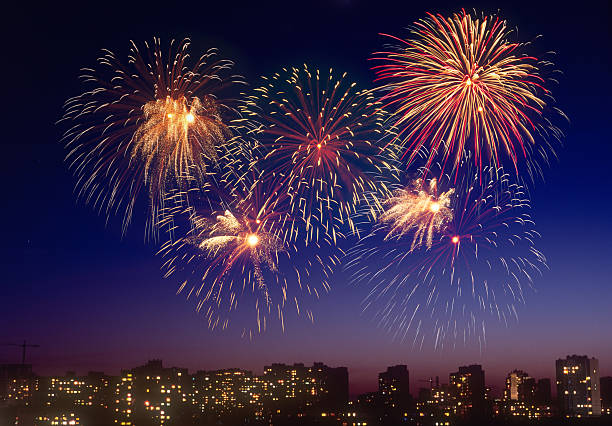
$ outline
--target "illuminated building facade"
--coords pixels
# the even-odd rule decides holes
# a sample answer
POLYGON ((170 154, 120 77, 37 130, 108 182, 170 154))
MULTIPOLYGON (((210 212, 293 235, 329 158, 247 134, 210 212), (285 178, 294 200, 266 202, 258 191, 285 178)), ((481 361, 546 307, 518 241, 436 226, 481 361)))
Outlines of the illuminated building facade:
POLYGON ((115 424, 125 425, 142 424, 150 424, 161 425, 166 424, 180 415, 188 415, 190 411, 192 398, 191 399, 192 379, 188 374, 186 369, 172 367, 168 368, 163 368, 161 360, 151 360, 144 366, 122 371, 121 378, 115 389, 115 424))
POLYGON ((556 376, 557 394, 562 412, 568 417, 576 417, 601 416, 600 384, 599 373, 599 364, 597 359, 584 356, 573 355, 556 361, 556 376))
POLYGON ((250 408, 254 412, 261 412, 263 386, 260 378, 253 376, 252 372, 238 369, 226 369, 214 371, 199 371, 192 376, 192 387, 191 398, 192 402, 202 412, 226 413, 231 411, 250 408))
POLYGON ((38 390, 39 384, 39 380, 32 372, 32 366, 29 364, 0 364, 0 401, 6 401, 7 404, 17 404, 30 405, 34 393, 38 390))
POLYGON ((114 387, 113 378, 98 372, 91 372, 86 376, 78 377, 73 373, 68 372, 65 376, 58 376, 45 378, 41 385, 45 393, 44 397, 45 405, 51 407, 66 407, 64 408, 83 406, 107 408, 113 403, 113 393, 114 387))
POLYGON ((504 392, 504 399, 507 401, 516 401, 529 399, 527 395, 525 395, 525 382, 531 379, 528 374, 521 370, 513 370, 507 377, 504 392), (520 397, 519 396, 519 391, 522 391, 520 397))
POLYGON ((42 415, 35 417, 34 421, 34 425, 39 426, 47 425, 52 426, 77 426, 82 425, 79 417, 73 413, 64 413, 57 415, 42 415))
POLYGON ((316 394, 316 383, 307 377, 307 368, 301 363, 290 365, 276 363, 269 366, 264 366, 264 373, 262 377, 264 401, 267 406, 276 410, 295 410, 299 408, 303 409, 307 406, 310 406, 316 394))
POLYGON ((348 402, 348 370, 344 367, 331 368, 321 363, 314 363, 311 367, 307 367, 303 364, 299 363, 294 365, 274 364, 264 367, 264 373, 261 379, 263 390, 263 401, 265 405, 273 410, 311 411, 315 409, 321 411, 334 411, 343 408, 348 402))
POLYGON ((484 371, 480 365, 461 366, 457 371, 449 375, 449 385, 457 407, 457 414, 464 416, 480 417, 484 415, 485 409, 485 375, 484 371))
POLYGON ((309 376, 314 379, 317 386, 315 390, 316 396, 316 404, 321 410, 332 411, 345 407, 349 400, 349 388, 348 369, 345 367, 330 367, 319 362, 315 362, 312 367, 309 367, 309 376))
MULTIPOLYGON (((143 366, 122 371, 120 376, 108 376, 102 373, 90 373, 83 377, 70 372, 63 376, 39 377, 31 373, 31 368, 3 367, 2 397, 0 401, 0 418, 20 419, 20 424, 148 425, 245 424, 293 424, 317 419, 316 424, 380 424, 451 425, 469 421, 480 424, 494 416, 504 417, 517 416, 533 419, 553 416, 550 379, 535 380, 522 370, 513 370, 506 378, 503 398, 492 400, 484 380, 484 372, 479 365, 464 366, 449 375, 449 384, 440 384, 438 379, 422 380, 429 383, 429 387, 421 390, 415 404, 410 400, 408 368, 404 365, 393 366, 379 374, 379 391, 363 395, 353 402, 348 402, 348 371, 345 367, 333 368, 318 362, 309 367, 302 364, 273 364, 265 367, 262 377, 241 369, 202 371, 190 375, 186 368, 165 368, 160 360, 152 360, 143 366), (30 420, 20 417, 25 411, 30 420)), ((600 388, 604 414, 610 414, 612 378, 604 378, 600 383, 597 359, 572 356, 557 362, 557 383, 565 416, 595 416, 602 412, 598 403, 600 388)))
POLYGON ((46 382, 46 405, 54 407, 69 407, 79 405, 83 405, 85 399, 84 397, 85 381, 78 378, 72 373, 67 373, 66 376, 52 377, 48 378, 46 382))
POLYGON ((427 390, 423 389, 416 404, 416 417, 418 425, 434 425, 443 426, 450 425, 457 413, 457 409, 462 407, 457 405, 450 387, 446 384, 440 385, 437 378, 434 386, 432 382, 431 388, 427 390))
POLYGON ((406 365, 395 365, 387 368, 386 372, 379 373, 378 380, 379 393, 384 404, 392 408, 406 409, 410 403, 409 378, 409 372, 406 365))
POLYGON ((501 412, 508 416, 517 416, 529 418, 535 418, 550 417, 552 414, 552 410, 550 398, 550 379, 542 379, 537 381, 522 370, 513 370, 506 378, 503 401, 500 402, 499 408, 501 412))
POLYGON ((101 373, 89 373, 86 377, 71 373, 61 376, 39 378, 31 374, 31 368, 3 367, 3 392, 0 401, 0 419, 7 408, 17 420, 19 411, 28 406, 34 406, 30 419, 36 424, 91 424, 110 425, 214 424, 220 419, 238 424, 250 419, 261 421, 263 416, 282 415, 314 416, 339 418, 346 417, 352 423, 365 423, 356 420, 355 413, 346 411, 348 406, 348 370, 343 367, 333 368, 317 362, 311 366, 275 364, 265 367, 264 376, 254 376, 252 372, 239 369, 202 371, 189 375, 186 368, 165 368, 160 360, 152 360, 143 366, 122 371, 120 376, 108 376, 101 373))
POLYGON ((602 415, 612 415, 612 377, 609 376, 600 378, 600 383, 601 403, 602 415))

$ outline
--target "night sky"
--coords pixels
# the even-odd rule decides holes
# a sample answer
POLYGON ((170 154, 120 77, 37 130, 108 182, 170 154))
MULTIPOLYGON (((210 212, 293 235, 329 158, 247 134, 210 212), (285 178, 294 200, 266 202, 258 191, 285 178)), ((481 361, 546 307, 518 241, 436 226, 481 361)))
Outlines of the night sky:
MULTIPOLYGON (((602 375, 612 375, 612 250, 610 161, 612 157, 610 96, 612 21, 609 1, 547 2, 532 1, 481 2, 340 1, 294 2, 241 5, 235 2, 169 2, 163 7, 123 3, 95 2, 71 7, 23 5, 23 10, 5 16, 4 90, 2 190, 2 283, 0 295, 0 343, 27 340, 41 345, 27 355, 38 374, 83 373, 93 369, 117 375, 120 368, 141 365, 149 358, 162 358, 166 364, 201 369, 239 367, 261 372, 264 364, 320 361, 349 367, 352 394, 375 389, 378 372, 395 363, 408 364, 413 389, 427 384, 418 380, 438 375, 444 383, 459 364, 480 363, 486 369, 487 381, 498 393, 504 376, 514 368, 524 369, 534 377, 554 377, 554 359, 575 353, 598 357, 602 375), (248 342, 235 334, 208 330, 204 321, 181 296, 175 296, 177 282, 162 279, 155 244, 143 241, 144 209, 126 235, 121 235, 120 217, 108 221, 74 198, 74 180, 63 160, 65 153, 59 141, 62 130, 53 123, 61 117, 63 100, 80 92, 78 81, 79 68, 93 65, 101 48, 109 48, 124 57, 130 39, 141 42, 157 35, 163 39, 191 37, 195 53, 216 45, 224 56, 235 60, 238 72, 253 84, 282 66, 303 64, 346 71, 363 88, 373 87, 368 57, 385 43, 379 32, 406 36, 406 27, 429 11, 447 14, 461 9, 497 12, 518 28, 520 40, 530 40, 541 34, 535 46, 538 52, 556 51, 554 62, 564 73, 552 94, 571 121, 558 158, 532 192, 533 216, 543 237, 539 246, 548 258, 550 270, 536 282, 539 291, 528 295, 528 304, 520 310, 520 322, 508 328, 490 321, 484 351, 474 344, 437 352, 429 345, 418 351, 408 343, 396 342, 361 311, 360 302, 368 288, 348 285, 345 273, 334 276, 332 291, 315 306, 315 324, 291 319, 284 334, 274 330, 248 342)), ((0 347, 0 362, 18 362, 19 348, 0 347)))

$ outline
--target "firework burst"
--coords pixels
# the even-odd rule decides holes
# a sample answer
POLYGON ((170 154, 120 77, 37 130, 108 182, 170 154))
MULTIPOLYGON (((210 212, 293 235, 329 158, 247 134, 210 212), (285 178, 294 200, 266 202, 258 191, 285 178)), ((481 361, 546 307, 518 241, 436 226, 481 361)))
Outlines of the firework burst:
MULTIPOLYGON (((223 213, 209 212, 208 208, 203 209, 204 213, 191 206, 184 209, 182 201, 175 203, 175 210, 164 216, 175 224, 178 216, 187 214, 190 229, 184 236, 169 239, 161 248, 160 253, 165 259, 163 267, 166 277, 178 278, 181 283, 178 292, 197 300, 196 310, 204 315, 211 329, 228 328, 232 317, 237 316, 256 319, 242 329, 243 335, 250 337, 267 329, 272 319, 278 320, 284 331, 286 309, 293 309, 297 315, 305 314, 310 320, 315 321, 308 303, 329 290, 328 278, 338 261, 338 256, 331 255, 327 257, 317 254, 306 257, 299 254, 306 246, 291 242, 289 235, 295 231, 295 221, 287 213, 277 209, 278 197, 266 194, 257 178, 253 183, 239 191, 232 189, 236 198, 223 213), (244 313, 236 315, 239 310, 244 313)), ((185 197, 177 192, 177 196, 185 197)))
MULTIPOLYGON (((222 277, 234 262, 238 262, 241 257, 246 257, 253 264, 253 273, 259 291, 261 291, 267 306, 270 302, 269 295, 262 271, 262 263, 272 272, 278 272, 275 260, 280 252, 286 251, 282 242, 278 236, 265 231, 259 226, 250 226, 249 221, 244 219, 240 221, 229 211, 225 211, 224 215, 217 216, 212 225, 207 225, 205 220, 196 218, 195 228, 199 231, 191 239, 202 252, 204 257, 211 258, 218 257, 219 253, 230 253, 225 267, 221 272, 222 277)), ((254 223, 258 225, 259 218, 254 223)))
POLYGON ((263 155, 254 161, 254 167, 266 171, 263 183, 273 192, 287 193, 290 198, 290 214, 301 217, 304 224, 305 241, 318 241, 320 237, 328 238, 333 244, 348 231, 357 232, 354 218, 359 206, 366 206, 363 210, 374 216, 381 208, 379 198, 389 193, 384 175, 392 176, 395 170, 388 158, 393 158, 391 149, 381 149, 376 144, 384 135, 382 125, 385 115, 369 93, 356 91, 355 84, 346 83, 346 73, 339 80, 334 77, 332 71, 323 74, 305 67, 285 69, 269 78, 248 97, 242 109, 244 118, 254 125, 248 130, 259 142, 263 155))
POLYGON ((536 160, 542 159, 547 162, 552 149, 551 140, 560 140, 562 132, 546 118, 551 109, 565 117, 562 112, 550 106, 553 102, 542 75, 553 65, 524 53, 526 44, 509 42, 511 32, 503 20, 496 16, 477 16, 463 12, 448 18, 432 14, 414 24, 411 38, 405 40, 390 36, 401 44, 390 50, 376 53, 374 59, 381 62, 375 68, 384 106, 394 112, 394 125, 397 131, 397 139, 404 146, 408 164, 412 163, 422 147, 428 147, 431 154, 427 166, 432 166, 436 152, 443 153, 443 164, 449 163, 456 168, 464 158, 463 152, 473 152, 472 159, 479 169, 488 164, 498 168, 509 158, 517 174, 520 165, 525 164, 530 175, 541 172, 536 160))
POLYGON ((439 233, 452 219, 452 212, 449 207, 454 188, 438 195, 436 178, 430 180, 429 185, 424 185, 423 179, 419 178, 408 187, 394 191, 394 195, 385 202, 385 211, 380 215, 379 222, 387 226, 389 230, 384 240, 399 239, 408 235, 413 235, 410 251, 425 244, 427 248, 431 248, 435 234, 439 233))
POLYGON ((225 155, 232 140, 232 133, 222 117, 231 111, 226 102, 217 97, 229 86, 242 80, 230 74, 232 61, 217 59, 217 50, 211 49, 198 59, 193 66, 189 66, 189 39, 178 43, 171 42, 167 53, 162 47, 159 39, 154 39, 152 46, 146 43, 143 53, 133 41, 126 65, 114 53, 105 50, 95 69, 83 68, 81 78, 90 89, 66 102, 63 121, 73 123, 63 138, 68 149, 67 160, 77 176, 78 195, 108 215, 119 211, 123 212, 123 231, 129 225, 136 201, 144 190, 148 193, 151 213, 149 223, 153 225, 170 187, 204 181, 207 165, 215 164, 225 155))
POLYGON ((169 174, 175 177, 189 177, 194 169, 200 178, 205 171, 207 162, 217 162, 219 157, 217 151, 218 147, 223 144, 230 133, 228 128, 222 122, 216 103, 209 98, 204 98, 203 102, 195 96, 189 106, 187 100, 182 96, 175 100, 168 96, 162 100, 151 101, 143 106, 143 121, 135 131, 132 142, 131 159, 138 159, 143 162, 145 181, 150 184, 152 193, 158 192, 155 188, 162 188, 169 174))
POLYGON ((467 173, 455 188, 450 187, 451 177, 444 175, 443 185, 452 196, 449 208, 453 216, 434 233, 431 245, 414 245, 415 235, 422 231, 416 226, 389 241, 389 225, 382 222, 350 253, 348 267, 352 269, 354 281, 367 281, 373 285, 363 303, 364 309, 373 312, 380 325, 394 334, 396 338, 404 340, 410 332, 414 333, 413 345, 422 346, 426 336, 431 336, 435 347, 440 349, 448 342, 454 343, 461 337, 465 342, 474 337, 484 345, 486 320, 493 317, 507 324, 512 318, 518 319, 516 305, 525 303, 524 286, 532 287, 534 275, 540 275, 547 262, 534 245, 539 236, 528 213, 530 206, 521 186, 510 183, 508 175, 499 170, 485 169, 487 185, 480 185, 481 177, 474 173, 467 173))

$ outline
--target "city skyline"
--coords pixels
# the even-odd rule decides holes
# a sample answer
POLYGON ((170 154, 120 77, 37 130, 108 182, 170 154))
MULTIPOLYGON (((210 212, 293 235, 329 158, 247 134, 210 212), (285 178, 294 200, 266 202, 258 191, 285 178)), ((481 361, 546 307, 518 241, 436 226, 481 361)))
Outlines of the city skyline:
MULTIPOLYGON (((443 373, 428 376, 404 363, 400 363, 390 366, 380 366, 379 370, 372 378, 373 385, 363 389, 359 386, 351 385, 351 369, 345 366, 337 365, 348 370, 348 383, 349 395, 351 399, 364 394, 378 390, 381 386, 381 380, 393 382, 393 377, 400 377, 405 374, 409 384, 409 391, 412 396, 418 395, 420 390, 427 387, 425 382, 449 385, 453 378, 449 376, 461 374, 461 368, 477 366, 487 372, 486 365, 470 362, 460 364, 459 372, 452 372, 458 368, 454 367, 443 373), (406 374, 402 372, 402 368, 406 369, 406 374), (416 374, 415 378, 411 374, 416 374)), ((548 380, 552 383, 551 394, 555 398, 559 396, 555 382, 559 375, 559 362, 565 363, 575 359, 595 359, 598 363, 596 369, 599 369, 599 361, 597 357, 572 354, 566 356, 566 359, 560 358, 550 363, 554 372, 551 376, 531 374, 531 369, 527 366, 523 366, 508 368, 499 382, 496 374, 493 379, 487 374, 485 384, 491 396, 498 398, 515 399, 524 378, 535 379, 534 386, 538 380, 548 380), (512 394, 506 394, 510 391, 508 386, 512 386, 512 394)), ((318 360, 308 361, 301 360, 295 361, 272 361, 254 368, 248 368, 237 365, 225 365, 220 367, 208 368, 203 366, 187 367, 183 365, 165 362, 162 358, 153 357, 136 365, 145 365, 150 362, 163 362, 166 368, 177 368, 193 374, 204 371, 209 372, 231 370, 238 370, 261 376, 265 374, 268 367, 278 365, 283 366, 327 364, 318 360)), ((55 374, 40 374, 31 363, 5 362, 0 365, 16 368, 24 367, 38 377, 57 377, 68 376, 83 377, 91 373, 102 374, 109 376, 120 376, 122 372, 138 367, 121 366, 118 371, 105 371, 94 368, 75 369, 69 368, 55 374)), ((605 370, 597 373, 598 377, 609 379, 612 375, 606 374, 605 370)))
MULTIPOLYGON (((138 365, 147 359, 158 359, 193 370, 238 367, 260 374, 265 364, 321 361, 327 365, 348 367, 352 396, 378 389, 378 374, 391 365, 409 365, 412 395, 417 381, 446 375, 461 366, 482 365, 497 394, 501 394, 507 374, 514 369, 525 370, 531 377, 555 379, 554 361, 569 354, 584 354, 599 359, 602 377, 612 375, 612 317, 609 313, 612 290, 610 205, 609 145, 610 47, 610 2, 588 1, 578 8, 551 2, 488 2, 412 4, 339 0, 300 5, 300 14, 281 4, 261 6, 214 4, 171 19, 162 11, 131 4, 120 8, 83 5, 62 12, 50 6, 18 11, 10 24, 9 55, 17 65, 6 90, 11 107, 5 133, 6 164, 2 169, 5 207, 1 213, 6 232, 0 254, 4 267, 0 343, 32 343, 40 346, 28 349, 26 361, 41 375, 55 375, 69 370, 117 373, 125 365, 138 365), (236 68, 255 88, 259 78, 282 67, 307 62, 323 69, 334 67, 364 88, 373 88, 371 55, 386 42, 378 33, 407 35, 406 27, 429 12, 451 14, 463 8, 501 14, 516 28, 521 39, 533 40, 538 52, 555 51, 554 62, 563 73, 552 90, 557 104, 570 118, 562 147, 544 170, 544 180, 530 188, 531 212, 543 237, 539 246, 550 266, 526 293, 526 304, 519 307, 518 322, 487 322, 486 344, 459 339, 442 350, 398 340, 379 326, 369 312, 362 313, 362 301, 370 290, 367 284, 353 285, 340 267, 330 279, 332 289, 313 306, 314 324, 305 317, 286 317, 284 333, 276 327, 249 340, 233 330, 209 330, 205 319, 177 292, 178 282, 163 277, 157 243, 144 240, 144 206, 124 236, 120 217, 105 218, 74 198, 75 179, 65 163, 66 152, 59 142, 62 132, 57 124, 65 98, 79 94, 78 69, 92 65, 102 47, 125 53, 130 39, 142 42, 156 35, 165 40, 189 36, 198 52, 216 46, 236 61, 236 68)), ((0 346, 0 363, 17 363, 22 355, 18 347, 0 346)))
POLYGON ((262 375, 238 368, 190 371, 184 367, 164 365, 163 360, 153 359, 135 367, 122 368, 118 376, 95 371, 80 375, 70 371, 63 375, 46 377, 34 375, 29 364, 0 365, 0 412, 38 424, 58 419, 73 420, 75 424, 100 424, 111 421, 120 424, 164 424, 172 422, 202 424, 241 421, 293 423, 299 419, 318 425, 325 416, 352 424, 394 424, 399 421, 420 425, 448 425, 467 420, 485 423, 494 419, 505 421, 518 417, 533 419, 575 418, 608 416, 612 414, 612 377, 599 377, 598 360, 587 356, 569 355, 564 359, 557 359, 555 381, 558 395, 553 395, 550 378, 533 378, 522 369, 508 372, 502 397, 493 395, 482 366, 477 364, 461 366, 448 373, 448 380, 437 377, 427 380, 411 379, 418 383, 418 393, 409 393, 410 371, 406 365, 389 366, 378 374, 378 387, 374 392, 349 396, 349 373, 346 367, 327 365, 323 363, 274 363, 264 366, 262 375))

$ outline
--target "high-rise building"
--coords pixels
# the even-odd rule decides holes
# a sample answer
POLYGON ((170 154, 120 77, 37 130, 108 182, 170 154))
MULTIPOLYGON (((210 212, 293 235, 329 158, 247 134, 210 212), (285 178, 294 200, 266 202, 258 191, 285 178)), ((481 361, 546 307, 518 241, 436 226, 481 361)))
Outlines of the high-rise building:
POLYGON ((602 409, 602 414, 608 415, 612 415, 612 377, 607 376, 600 379, 600 386, 602 409))
POLYGON ((29 405, 32 401, 33 394, 38 390, 39 380, 33 373, 31 364, 0 364, 0 402, 5 401, 7 405, 29 405))
POLYGON ((199 371, 192 376, 193 388, 191 395, 192 402, 202 412, 211 412, 221 414, 232 412, 236 410, 247 409, 252 412, 256 412, 260 409, 263 389, 261 380, 249 371, 237 369, 226 369, 214 371, 199 371))
POLYGON ((522 370, 514 370, 507 375, 503 402, 497 406, 499 411, 504 413, 507 416, 515 416, 531 418, 551 417, 552 413, 550 405, 550 379, 542 379, 537 381, 522 370))
POLYGON ((315 362, 312 367, 309 367, 309 374, 319 386, 316 391, 317 397, 317 404, 323 410, 337 410, 345 407, 349 400, 349 392, 348 369, 345 367, 329 367, 319 362, 315 362))
POLYGON ((518 392, 519 400, 530 403, 534 403, 535 401, 536 389, 537 387, 535 378, 528 377, 523 379, 522 383, 519 386, 518 392))
POLYGON ((289 410, 294 411, 312 405, 313 397, 316 392, 316 385, 307 376, 307 369, 303 363, 297 363, 292 365, 288 365, 279 363, 275 363, 264 367, 264 375, 262 376, 263 394, 264 401, 266 406, 274 411, 281 410, 289 410))
POLYGON ((601 416, 600 385, 598 359, 589 357, 573 355, 556 361, 556 375, 557 393, 561 409, 567 417, 601 416))
POLYGON ((73 372, 68 372, 63 376, 56 376, 45 378, 41 383, 44 393, 44 405, 51 407, 62 407, 66 408, 79 406, 102 407, 108 408, 113 402, 113 393, 114 389, 111 377, 99 372, 91 372, 86 376, 78 376, 73 372))
POLYGON ((259 379, 262 381, 264 405, 274 411, 298 411, 302 412, 315 410, 322 411, 331 411, 343 409, 348 401, 348 369, 344 367, 332 368, 320 363, 314 363, 310 368, 301 363, 297 363, 292 365, 274 364, 264 367, 264 375, 259 379))
POLYGON ((143 366, 128 370, 123 370, 115 390, 116 414, 116 423, 123 425, 145 424, 154 425, 161 425, 166 424, 171 420, 177 424, 181 422, 176 418, 180 415, 188 415, 189 409, 192 405, 189 395, 192 388, 192 379, 188 374, 187 369, 173 367, 169 368, 163 368, 161 360, 152 360, 143 366))
POLYGON ((524 389, 523 385, 526 379, 530 379, 528 374, 521 370, 514 370, 509 373, 506 379, 505 387, 504 392, 504 399, 507 401, 521 401, 525 400, 523 395, 520 395, 519 391, 524 389), (519 397, 523 396, 523 398, 519 397))
POLYGON ((535 394, 536 403, 542 405, 550 405, 552 401, 551 390, 551 382, 549 378, 544 378, 538 380, 536 387, 536 396, 535 394))
POLYGON ((458 407, 458 414, 463 415, 470 415, 478 417, 485 414, 485 374, 480 365, 460 366, 458 371, 450 374, 449 379, 449 385, 458 407))
POLYGON ((430 380, 431 386, 429 389, 423 389, 416 404, 416 417, 422 420, 427 419, 425 423, 417 422, 417 424, 440 425, 446 425, 450 423, 449 418, 457 413, 455 402, 449 385, 445 384, 440 384, 437 376, 435 383, 430 380))
POLYGON ((402 409, 406 407, 410 404, 409 375, 409 372, 406 365, 395 365, 387 368, 386 372, 379 373, 379 392, 383 402, 386 405, 393 408, 397 407, 402 409))

